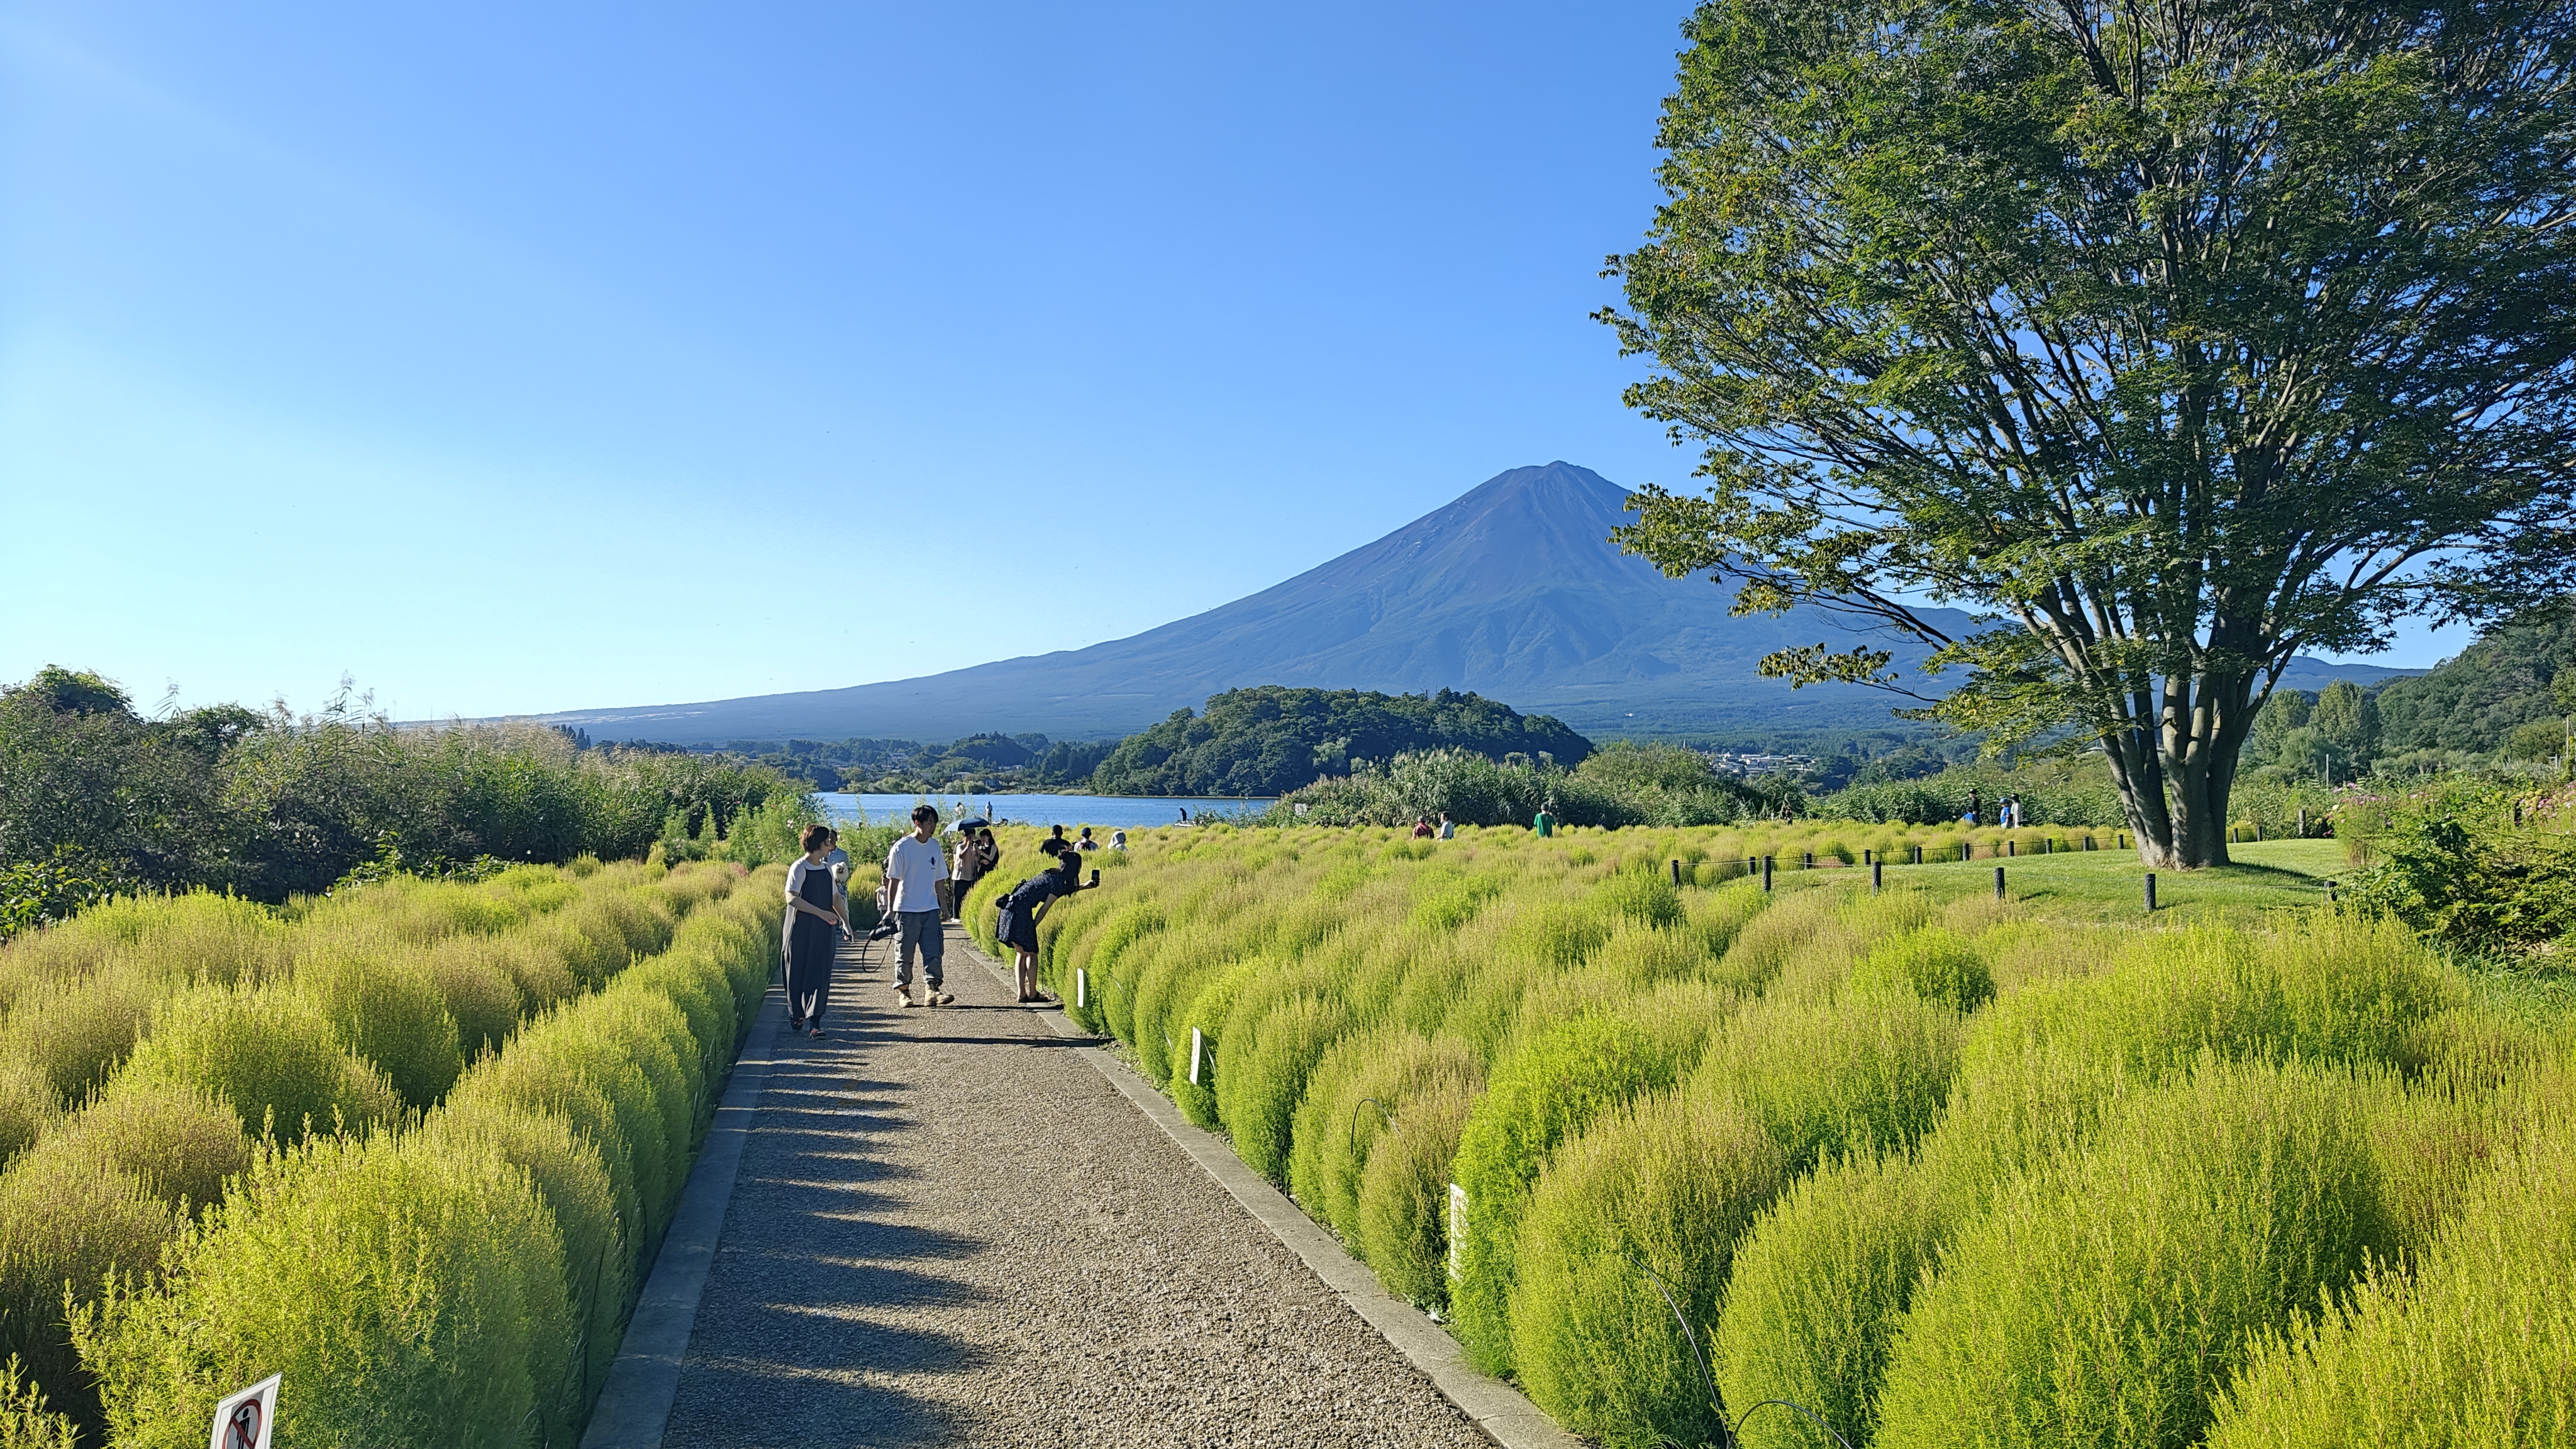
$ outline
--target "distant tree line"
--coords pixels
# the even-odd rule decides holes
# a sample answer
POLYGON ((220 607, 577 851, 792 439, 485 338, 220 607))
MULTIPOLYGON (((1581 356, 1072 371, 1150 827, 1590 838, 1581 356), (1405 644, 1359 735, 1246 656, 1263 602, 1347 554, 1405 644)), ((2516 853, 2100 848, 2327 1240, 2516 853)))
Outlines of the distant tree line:
POLYGON ((138 712, 123 689, 94 673, 48 666, 23 683, 0 688, 0 864, 20 893, 206 887, 269 901, 327 889, 358 865, 382 860, 435 871, 482 858, 556 863, 582 855, 641 858, 662 835, 721 836, 742 812, 802 791, 801 782, 735 757, 580 747, 575 736, 538 725, 397 729, 344 692, 317 715, 223 704, 154 718, 138 712))
POLYGON ((1091 777, 1091 788, 1103 794, 1192 796, 1277 795, 1324 778, 1352 774, 1363 762, 1386 763, 1401 754, 1454 749, 1499 762, 1513 758, 1571 768, 1592 753, 1591 742, 1550 716, 1522 714, 1499 702, 1443 688, 1435 693, 1395 695, 1366 691, 1263 686, 1226 691, 1209 699, 1203 711, 1182 710, 1117 744, 1091 777))

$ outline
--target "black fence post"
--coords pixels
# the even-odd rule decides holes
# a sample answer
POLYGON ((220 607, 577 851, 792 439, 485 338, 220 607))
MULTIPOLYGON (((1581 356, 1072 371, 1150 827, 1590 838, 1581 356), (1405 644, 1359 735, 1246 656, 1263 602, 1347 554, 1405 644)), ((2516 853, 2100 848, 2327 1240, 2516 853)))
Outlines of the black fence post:
POLYGON ((2144 895, 2145 909, 2151 913, 2157 910, 2156 876, 2154 872, 2147 872, 2144 878, 2144 895))
POLYGON ((1813 869, 1815 865, 1814 853, 1810 851, 1802 853, 1802 869, 1813 869))
POLYGON ((1870 865, 1872 894, 1879 894, 1883 885, 1883 861, 1872 861, 1870 865))
POLYGON ((2007 838, 2005 845, 2005 853, 2008 858, 2017 858, 2017 840, 2007 838))
POLYGON ((1761 859, 1761 872, 1763 889, 1767 892, 1773 890, 1774 857, 1765 854, 1761 859))
POLYGON ((1995 898, 2000 901, 2006 899, 2006 872, 2005 867, 1999 865, 1994 868, 1994 886, 1995 898))
POLYGON ((1677 888, 1683 884, 1682 877, 1682 862, 1675 858, 1671 863, 1671 882, 1677 888))

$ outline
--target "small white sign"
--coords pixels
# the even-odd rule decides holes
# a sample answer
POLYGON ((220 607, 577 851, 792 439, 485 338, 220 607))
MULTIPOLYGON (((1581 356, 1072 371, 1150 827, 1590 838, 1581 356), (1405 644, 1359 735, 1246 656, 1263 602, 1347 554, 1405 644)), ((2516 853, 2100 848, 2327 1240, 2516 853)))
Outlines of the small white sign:
POLYGON ((1076 969, 1076 1009, 1087 1009, 1087 970, 1076 969))
POLYGON ((1204 1040, 1202 1030, 1193 1026, 1191 1030, 1191 1044, 1188 1075, 1189 1082, 1193 1085, 1201 1084, 1202 1061, 1204 1048, 1204 1040))
POLYGON ((270 1449, 274 1426, 275 1408, 282 1375, 274 1375, 222 1400, 215 1410, 209 1449, 270 1449))
POLYGON ((1453 1182, 1448 1185, 1449 1233, 1447 1260, 1448 1275, 1453 1282, 1462 1278, 1462 1246, 1467 1227, 1469 1198, 1464 1188, 1453 1182))

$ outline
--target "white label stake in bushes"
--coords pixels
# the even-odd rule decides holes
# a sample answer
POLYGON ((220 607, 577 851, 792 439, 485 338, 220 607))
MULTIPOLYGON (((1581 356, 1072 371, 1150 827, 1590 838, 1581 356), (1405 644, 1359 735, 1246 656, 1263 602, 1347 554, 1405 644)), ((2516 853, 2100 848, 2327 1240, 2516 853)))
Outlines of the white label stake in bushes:
POLYGON ((275 1405, 283 1375, 274 1375, 223 1399, 215 1408, 210 1439, 210 1449, 269 1449, 274 1429, 275 1405))
POLYGON ((1201 1084, 1202 1064, 1204 1053, 1204 1039, 1202 1029, 1192 1026, 1188 1076, 1189 1081, 1193 1086, 1201 1084))
POLYGON ((1076 1009, 1087 1008, 1087 970, 1076 969, 1076 1009))
POLYGON ((1462 1279, 1462 1244, 1467 1225, 1468 1195, 1463 1187, 1453 1182, 1448 1185, 1448 1228, 1447 1273, 1452 1282, 1462 1279))

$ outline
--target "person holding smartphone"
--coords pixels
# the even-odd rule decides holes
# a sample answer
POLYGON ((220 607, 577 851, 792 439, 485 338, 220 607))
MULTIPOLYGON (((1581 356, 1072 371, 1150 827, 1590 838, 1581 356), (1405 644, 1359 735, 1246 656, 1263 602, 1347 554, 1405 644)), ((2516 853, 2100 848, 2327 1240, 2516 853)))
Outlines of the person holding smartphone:
POLYGON ((1076 850, 1054 839, 1041 846, 1054 860, 1053 867, 1023 881, 1000 900, 996 934, 1016 951, 1018 999, 1022 1004, 1041 1003, 1051 1000, 1037 985, 1038 925, 1054 901, 1100 885, 1098 868, 1092 869, 1087 886, 1081 879, 1081 856, 1076 850))

